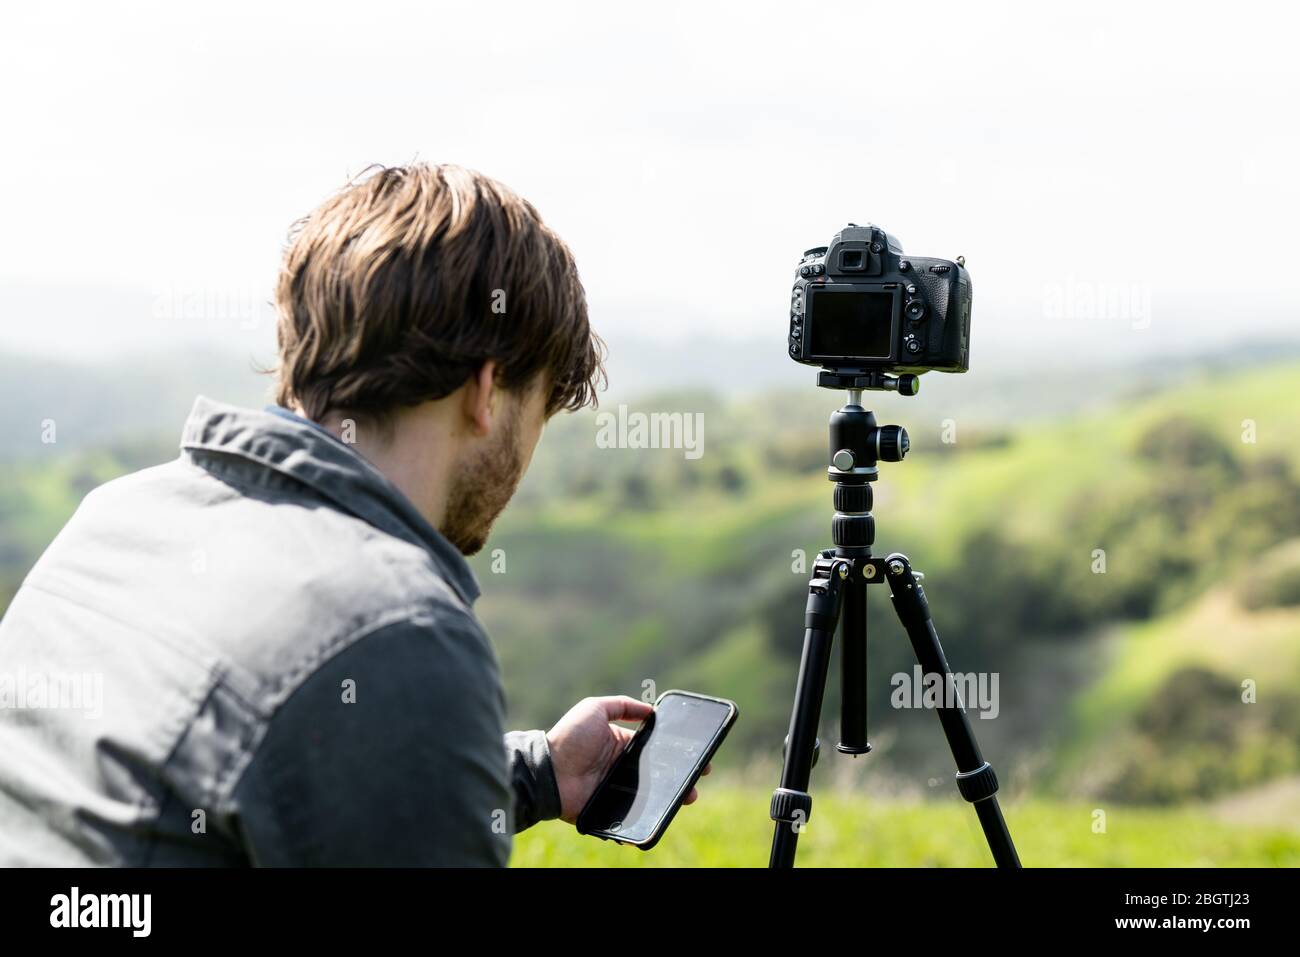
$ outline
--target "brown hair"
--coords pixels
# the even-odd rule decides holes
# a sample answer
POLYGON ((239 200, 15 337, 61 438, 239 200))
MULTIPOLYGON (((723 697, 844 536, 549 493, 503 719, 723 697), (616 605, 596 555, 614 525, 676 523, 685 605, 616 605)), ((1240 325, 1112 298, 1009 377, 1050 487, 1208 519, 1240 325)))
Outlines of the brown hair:
POLYGON ((589 328, 585 296, 570 249, 542 221, 535 208, 508 188, 482 174, 451 165, 415 164, 403 167, 373 167, 292 227, 275 294, 280 361, 276 400, 282 405, 298 404, 312 420, 335 410, 386 421, 395 409, 450 395, 492 358, 500 365, 503 388, 527 387, 543 374, 548 388, 547 413, 595 405, 598 383, 604 379, 604 343, 589 328))

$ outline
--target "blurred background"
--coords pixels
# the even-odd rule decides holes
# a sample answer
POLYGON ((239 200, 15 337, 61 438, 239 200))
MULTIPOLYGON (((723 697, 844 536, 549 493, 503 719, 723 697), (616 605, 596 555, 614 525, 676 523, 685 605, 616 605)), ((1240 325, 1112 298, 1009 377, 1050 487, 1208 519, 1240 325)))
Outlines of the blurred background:
MULTIPOLYGON (((877 483, 877 554, 903 550, 922 571, 953 670, 998 675, 997 717, 973 719, 983 749, 1000 773, 1007 818, 1026 865, 1297 865, 1300 855, 1300 302, 1296 286, 1300 67, 1271 7, 996 4, 551 4, 50 4, 14 12, 0 40, 6 147, 0 163, 0 609, 90 487, 176 455, 181 425, 196 394, 254 407, 266 404, 275 349, 270 294, 288 225, 372 163, 453 162, 479 169, 526 195, 573 248, 611 361, 603 412, 702 415, 701 451, 603 447, 596 411, 555 420, 517 497, 475 565, 485 592, 479 607, 500 654, 514 727, 549 727, 578 697, 684 688, 737 700, 742 714, 697 805, 685 810, 650 854, 582 838, 556 822, 521 835, 513 860, 521 865, 762 865, 801 644, 808 561, 830 542, 825 420, 843 399, 785 356, 786 306, 797 257, 851 221, 884 226, 914 255, 965 256, 976 287, 970 373, 924 376, 918 398, 868 394, 881 421, 906 425, 914 451, 877 483)), ((891 675, 911 672, 910 649, 882 594, 869 609, 873 754, 856 760, 837 755, 838 668, 833 665, 803 865, 983 865, 990 862, 933 714, 890 706, 891 675)))

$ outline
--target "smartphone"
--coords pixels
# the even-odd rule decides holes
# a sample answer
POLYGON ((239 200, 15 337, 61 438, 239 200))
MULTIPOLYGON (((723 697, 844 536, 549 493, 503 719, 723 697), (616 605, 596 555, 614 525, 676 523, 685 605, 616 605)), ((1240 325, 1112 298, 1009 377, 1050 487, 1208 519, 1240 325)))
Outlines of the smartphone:
POLYGON ((665 691, 655 703, 654 712, 642 724, 579 814, 577 831, 648 850, 657 843, 739 715, 737 706, 732 701, 679 690, 665 691))

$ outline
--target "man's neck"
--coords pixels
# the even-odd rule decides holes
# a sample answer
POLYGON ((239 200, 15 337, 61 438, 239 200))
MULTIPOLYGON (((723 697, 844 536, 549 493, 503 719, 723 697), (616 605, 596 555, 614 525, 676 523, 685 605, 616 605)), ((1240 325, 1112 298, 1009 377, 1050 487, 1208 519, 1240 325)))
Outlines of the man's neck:
MULTIPOLYGON (((378 429, 366 427, 360 422, 338 413, 328 413, 318 424, 347 444, 376 468, 398 488, 434 528, 442 530, 451 471, 451 452, 453 444, 449 427, 428 405, 396 413, 390 429, 381 434, 378 429)), ((295 409, 296 414, 303 415, 301 410, 295 409)))

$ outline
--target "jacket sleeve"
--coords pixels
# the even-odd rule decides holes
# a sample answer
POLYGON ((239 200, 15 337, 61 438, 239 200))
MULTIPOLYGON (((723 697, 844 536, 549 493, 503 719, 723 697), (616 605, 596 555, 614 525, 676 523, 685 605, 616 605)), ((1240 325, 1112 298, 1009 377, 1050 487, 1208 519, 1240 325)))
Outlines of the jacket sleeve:
MULTIPOLYGON (((480 629, 466 619, 450 617, 388 625, 360 639, 322 664, 295 688, 270 717, 263 736, 231 795, 231 819, 253 864, 276 866, 504 866, 508 861, 514 824, 512 773, 502 749, 504 700, 495 655, 480 629)), ((531 740, 519 760, 527 770, 539 758, 537 741, 531 740)), ((522 770, 519 777, 537 786, 540 775, 522 770)))
POLYGON ((514 829, 517 834, 540 821, 559 818, 561 814, 561 802, 545 731, 540 730, 508 732, 505 736, 507 763, 515 801, 514 829))

